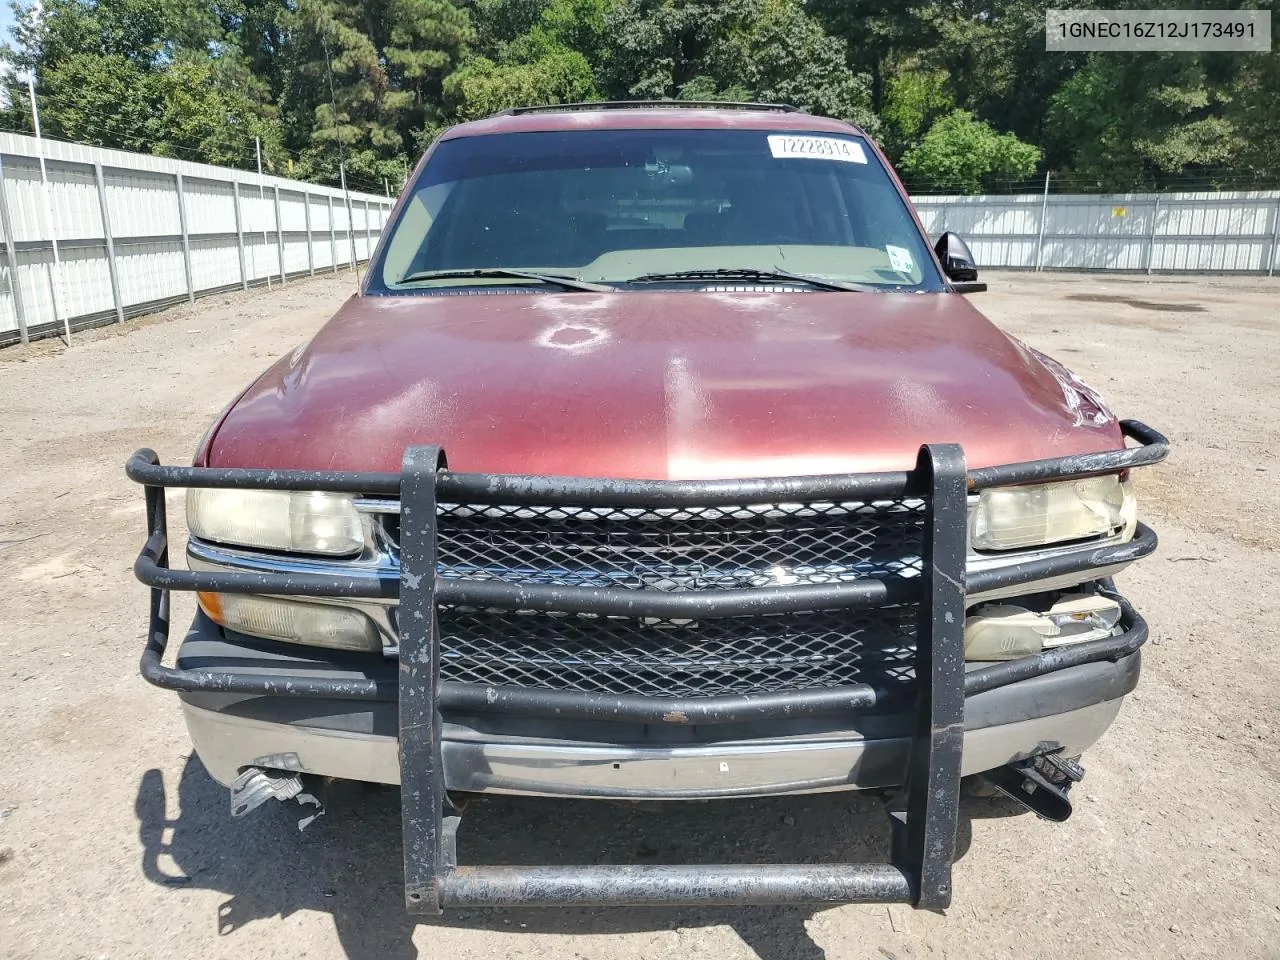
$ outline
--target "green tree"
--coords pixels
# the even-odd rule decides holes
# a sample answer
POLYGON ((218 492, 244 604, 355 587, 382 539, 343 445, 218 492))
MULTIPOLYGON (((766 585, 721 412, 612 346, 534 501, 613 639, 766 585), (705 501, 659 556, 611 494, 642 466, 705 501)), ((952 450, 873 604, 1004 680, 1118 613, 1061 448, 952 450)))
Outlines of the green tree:
POLYGON ((860 123, 873 132, 878 124, 870 105, 869 78, 848 71, 846 42, 827 33, 798 0, 728 0, 719 3, 685 2, 681 0, 621 0, 605 17, 608 45, 605 66, 609 94, 621 98, 735 98, 787 102, 821 113, 860 123))
POLYGON ((1047 114, 1047 144, 1057 162, 1078 176, 1092 178, 1103 188, 1126 189, 1155 184, 1174 176, 1231 164, 1247 150, 1248 138, 1231 114, 1232 94, 1228 83, 1211 72, 1212 59, 1194 54, 1152 53, 1117 57, 1091 53, 1085 67, 1064 83, 1049 102, 1047 114))
POLYGON ((1234 74, 1224 93, 1225 100, 1224 114, 1242 138, 1235 157, 1235 163, 1241 171, 1274 180, 1280 177, 1280 110, 1275 109, 1280 94, 1280 50, 1268 54, 1228 55, 1233 57, 1234 74))
POLYGON ((711 74, 729 85, 749 90, 759 101, 789 103, 816 113, 849 121, 874 134, 880 125, 871 107, 869 77, 851 74, 846 64, 847 50, 845 42, 828 34, 816 20, 806 13, 800 0, 759 0, 748 5, 742 16, 724 25, 728 28, 714 38, 706 55, 711 74))
POLYGON ((26 6, 11 1, 15 16, 12 32, 14 43, 4 45, 4 59, 20 71, 40 71, 78 54, 91 53, 119 56, 142 68, 160 68, 182 50, 206 50, 220 35, 219 23, 209 7, 200 0, 49 0, 38 7, 34 4, 26 6))
MULTIPOLYGON (((1024 176, 1036 162, 1076 177, 1076 185, 1112 189, 1174 184, 1189 177, 1270 186, 1280 174, 1280 53, 1045 54, 1043 29, 1047 0, 970 0, 909 4, 891 0, 329 0, 46 0, 41 18, 15 0, 17 15, 11 42, 0 54, 10 68, 0 79, 8 94, 0 122, 14 129, 29 128, 24 76, 35 76, 47 131, 71 139, 221 162, 252 164, 254 137, 262 140, 268 167, 333 183, 342 158, 354 180, 369 185, 394 177, 445 126, 518 104, 611 98, 781 101, 855 122, 877 136, 913 179, 975 190, 1000 178, 1024 176)), ((1114 0, 1113 6, 1142 8, 1147 0, 1114 0)), ((1054 0, 1058 6, 1085 6, 1088 0, 1054 0)))
POLYGON ((472 0, 471 15, 475 31, 473 50, 476 54, 496 62, 505 59, 506 46, 517 38, 531 31, 541 18, 543 12, 550 4, 550 0, 472 0))
POLYGON ((342 0, 300 0, 286 19, 290 32, 290 63, 281 107, 296 118, 296 129, 308 137, 301 150, 305 174, 333 180, 340 160, 345 157, 349 170, 372 181, 400 175, 403 157, 414 151, 421 130, 440 119, 444 80, 459 65, 474 34, 466 11, 446 0, 376 0, 358 5, 342 0), (309 131, 304 118, 311 117, 309 131))
POLYGON ((934 122, 918 145, 907 151, 899 164, 915 186, 923 186, 970 194, 980 193, 994 179, 1023 179, 1034 173, 1041 152, 1034 146, 1024 143, 1011 133, 998 133, 988 124, 964 110, 955 110, 934 122))
POLYGON ((285 158, 275 110, 252 94, 258 87, 243 65, 231 59, 214 59, 199 53, 182 50, 164 70, 146 70, 117 54, 75 54, 46 71, 39 95, 45 127, 50 134, 70 140, 232 166, 247 167, 255 156, 255 137, 261 139, 266 164, 280 170, 285 158))
MULTIPOLYGON (((51 0, 38 18, 33 8, 18 8, 12 43, 0 54, 10 65, 35 77, 44 129, 51 135, 77 141, 242 166, 253 153, 254 137, 263 139, 268 161, 283 159, 279 124, 266 87, 252 73, 234 46, 222 44, 219 20, 206 5, 186 0, 51 0)), ((29 127, 28 105, 24 81, 9 76, 9 124, 29 127)))
POLYGON ((888 78, 880 114, 883 124, 884 147, 892 154, 899 156, 918 143, 930 126, 938 117, 955 109, 955 103, 950 89, 949 76, 945 70, 918 67, 901 70, 888 78))
POLYGON ((591 68, 582 54, 575 51, 564 51, 547 55, 533 63, 500 66, 485 58, 476 58, 450 76, 445 82, 445 103, 458 120, 476 119, 513 106, 587 101, 597 96, 591 68))
MULTIPOLYGON (((513 106, 589 101, 600 98, 596 77, 602 50, 606 10, 611 0, 484 0, 476 6, 478 47, 491 55, 473 56, 444 82, 445 115, 458 120, 474 119, 513 106)), ((437 131, 427 130, 425 140, 437 131)))
MULTIPOLYGON (((953 0, 947 3, 904 4, 896 0, 810 0, 805 6, 832 34, 846 40, 850 69, 870 75, 872 107, 887 122, 886 149, 898 158, 917 141, 931 122, 953 106, 971 111, 978 117, 1029 142, 1040 142, 1045 102, 1083 60, 1083 54, 1044 53, 1045 0, 953 0), (915 133, 902 133, 903 109, 919 112, 921 96, 934 97, 915 133), (940 91, 932 82, 941 76, 945 82, 940 91), (938 94, 948 101, 945 106, 935 103, 938 94)), ((1084 5, 1083 0, 1054 0, 1057 7, 1084 5)))
POLYGON ((291 38, 287 27, 289 8, 284 0, 212 0, 213 9, 218 18, 225 43, 236 46, 250 74, 264 83, 272 102, 278 103, 283 91, 291 38))

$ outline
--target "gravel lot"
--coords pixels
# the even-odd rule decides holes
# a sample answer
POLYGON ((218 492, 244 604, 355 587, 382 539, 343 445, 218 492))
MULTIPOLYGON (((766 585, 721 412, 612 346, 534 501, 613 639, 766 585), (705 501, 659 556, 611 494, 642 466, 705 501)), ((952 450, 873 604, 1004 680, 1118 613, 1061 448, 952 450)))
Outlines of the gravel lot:
MULTIPOLYGON (((0 580, 0 908, 0 954, 6 957, 399 958, 686 958, 1131 957, 1280 957, 1280 696, 1280 500, 1280 280, 996 275, 976 303, 1005 328, 1070 365, 1108 396, 1118 411, 1164 429, 1177 445, 1172 461, 1140 478, 1141 510, 1163 537, 1160 554, 1127 573, 1120 583, 1153 624, 1142 683, 1108 736, 1089 755, 1074 818, 1056 827, 992 801, 965 802, 954 906, 943 916, 881 906, 823 909, 472 911, 414 926, 401 910, 397 794, 344 787, 324 819, 300 835, 292 812, 274 805, 233 824, 224 793, 192 758, 175 699, 136 677, 147 594, 127 572, 143 534, 142 495, 123 477, 122 464, 135 447, 153 445, 169 463, 186 459, 210 420, 260 368, 310 335, 353 289, 346 274, 290 284, 282 291, 229 295, 78 338, 70 351, 53 341, 0 351, 0 580)), ((490 800, 472 807, 463 830, 463 856, 474 862, 740 859, 883 858, 888 833, 878 803, 852 794, 807 799, 686 805, 653 812, 606 804, 490 800)))

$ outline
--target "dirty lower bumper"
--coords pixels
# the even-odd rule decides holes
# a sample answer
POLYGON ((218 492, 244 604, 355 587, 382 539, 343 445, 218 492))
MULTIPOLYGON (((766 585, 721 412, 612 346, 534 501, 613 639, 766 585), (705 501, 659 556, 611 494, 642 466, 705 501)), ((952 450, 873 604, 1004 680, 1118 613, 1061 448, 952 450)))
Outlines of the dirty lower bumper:
MULTIPOLYGON (((444 781, 450 791, 623 799, 703 799, 890 787, 900 785, 911 740, 910 713, 814 717, 670 729, 643 723, 563 721, 518 716, 498 717, 454 711, 444 714, 442 726, 444 781)), ((345 701, 184 692, 183 709, 194 746, 211 776, 228 786, 246 766, 265 766, 345 779, 396 784, 401 781, 395 700, 345 701)), ((1123 698, 1139 681, 1140 652, 1117 659, 1083 664, 973 694, 966 701, 962 774, 969 775, 1002 766, 1014 758, 1051 748, 1073 757, 1092 745, 1113 721, 1123 698)), ((305 654, 225 633, 199 614, 178 655, 179 668, 271 672, 304 680, 394 674, 393 662, 370 667, 354 657, 335 657, 323 665, 305 654)))

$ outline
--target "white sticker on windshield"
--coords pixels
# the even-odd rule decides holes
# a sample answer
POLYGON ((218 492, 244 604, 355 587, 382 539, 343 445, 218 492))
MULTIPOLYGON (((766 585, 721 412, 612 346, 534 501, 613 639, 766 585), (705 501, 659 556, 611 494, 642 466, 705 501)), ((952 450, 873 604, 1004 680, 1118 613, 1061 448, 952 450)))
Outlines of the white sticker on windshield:
POLYGON ((895 271, 907 274, 913 273, 914 267, 913 260, 909 251, 904 248, 892 245, 886 245, 885 249, 888 256, 891 268, 895 271))
POLYGON ((813 136, 769 135, 767 138, 773 158, 792 158, 832 160, 864 164, 868 163, 866 155, 861 144, 857 142, 833 137, 813 136))

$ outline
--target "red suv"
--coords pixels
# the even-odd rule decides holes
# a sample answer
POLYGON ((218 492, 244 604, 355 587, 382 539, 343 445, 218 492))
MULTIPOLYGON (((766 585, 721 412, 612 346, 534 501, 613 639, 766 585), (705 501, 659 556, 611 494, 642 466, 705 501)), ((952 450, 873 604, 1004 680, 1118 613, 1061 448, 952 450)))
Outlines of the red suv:
POLYGON ((1096 394, 1058 363, 1000 332, 961 295, 981 288, 969 250, 949 233, 933 249, 882 152, 855 127, 780 106, 662 103, 522 108, 446 131, 414 171, 356 295, 307 343, 274 364, 230 405, 201 442, 192 467, 164 467, 145 449, 127 467, 147 489, 150 536, 135 571, 152 589, 151 633, 141 668, 148 681, 178 691, 195 748, 240 815, 270 798, 318 803, 310 781, 323 776, 401 785, 407 904, 414 913, 460 904, 902 901, 935 908, 949 903, 960 778, 977 774, 1048 819, 1065 819, 1080 754, 1104 733, 1137 680, 1146 624, 1114 587, 1112 575, 1155 549, 1156 536, 1138 520, 1128 471, 1164 458, 1167 441, 1142 423, 1118 420, 1096 394), (458 866, 459 793, 497 793, 658 801, 761 796, 850 789, 884 790, 895 828, 892 855, 884 864, 458 866), (163 488, 187 486, 187 571, 168 567, 163 488), (200 609, 171 666, 165 664, 169 589, 197 590, 200 609))

